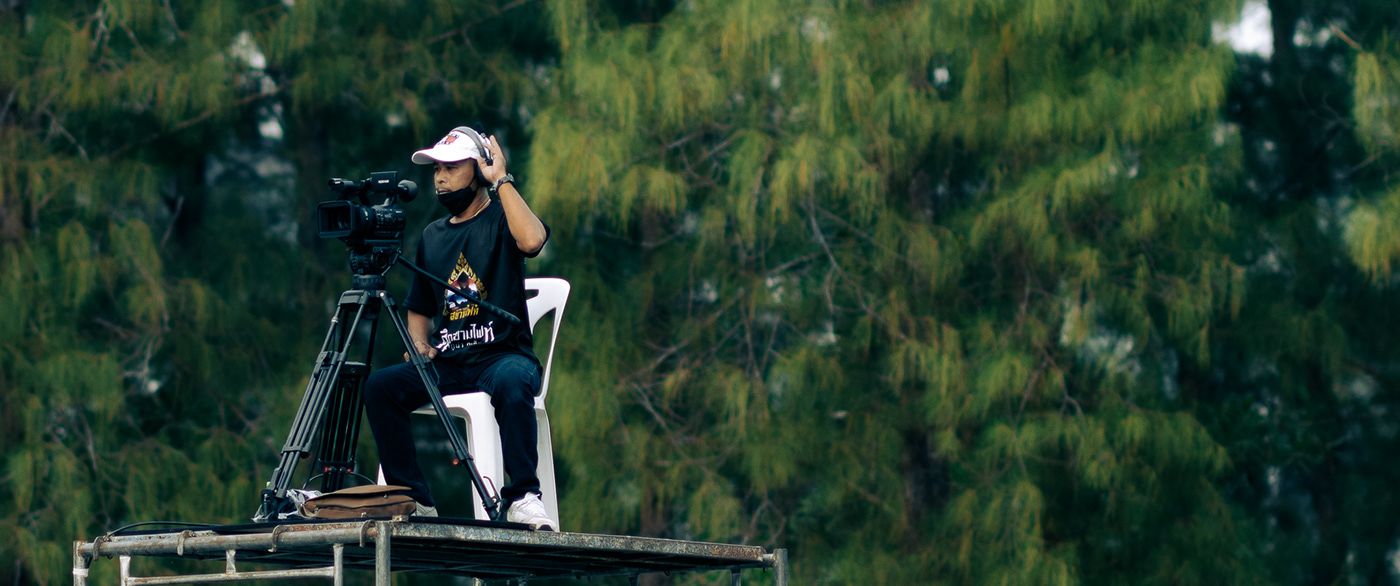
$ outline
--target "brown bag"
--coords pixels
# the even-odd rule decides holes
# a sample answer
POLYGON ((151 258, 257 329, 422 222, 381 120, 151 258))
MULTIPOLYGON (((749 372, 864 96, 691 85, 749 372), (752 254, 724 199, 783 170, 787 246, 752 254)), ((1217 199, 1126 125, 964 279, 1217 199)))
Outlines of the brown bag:
POLYGON ((339 519, 369 517, 387 517, 413 514, 418 504, 406 494, 408 487, 392 485, 363 485, 328 493, 309 500, 299 507, 299 513, 306 518, 327 519, 339 519))

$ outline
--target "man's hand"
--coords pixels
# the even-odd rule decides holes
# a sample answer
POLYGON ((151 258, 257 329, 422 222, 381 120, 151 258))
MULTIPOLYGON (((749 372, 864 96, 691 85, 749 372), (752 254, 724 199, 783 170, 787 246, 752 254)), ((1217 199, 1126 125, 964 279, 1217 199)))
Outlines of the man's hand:
MULTIPOLYGON (((426 360, 431 360, 435 358, 437 354, 437 350, 426 342, 424 341, 415 341, 415 348, 419 354, 423 356, 426 360)), ((405 351, 404 356, 404 361, 409 363, 410 359, 409 354, 405 351)))
POLYGON ((494 136, 486 136, 485 142, 492 161, 492 165, 479 165, 482 173, 482 178, 485 182, 487 186, 491 186, 499 179, 507 175, 505 158, 504 154, 494 136))

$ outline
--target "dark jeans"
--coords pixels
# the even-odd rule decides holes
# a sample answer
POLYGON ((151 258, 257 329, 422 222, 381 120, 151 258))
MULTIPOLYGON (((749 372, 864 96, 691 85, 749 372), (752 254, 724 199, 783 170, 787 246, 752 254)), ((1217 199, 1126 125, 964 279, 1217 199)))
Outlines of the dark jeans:
MULTIPOLYGON (((439 390, 444 396, 478 391, 490 394, 501 436, 504 470, 512 483, 501 490, 501 496, 508 502, 540 489, 536 469, 538 463, 536 418, 533 410, 534 398, 540 389, 541 376, 538 364, 526 356, 510 354, 498 357, 485 364, 465 368, 446 363, 431 362, 427 367, 430 379, 436 370, 439 390)), ((410 487, 410 497, 426 506, 435 506, 424 476, 416 460, 416 451, 409 420, 410 413, 430 402, 425 387, 411 363, 402 363, 373 372, 365 383, 363 393, 367 415, 387 484, 410 487)))

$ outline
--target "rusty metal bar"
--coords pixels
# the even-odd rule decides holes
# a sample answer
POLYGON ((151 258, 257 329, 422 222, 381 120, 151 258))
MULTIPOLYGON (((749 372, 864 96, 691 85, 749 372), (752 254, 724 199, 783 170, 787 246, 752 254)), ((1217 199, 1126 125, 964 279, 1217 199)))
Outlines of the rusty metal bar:
MULTIPOLYGON (((120 586, 131 586, 181 584, 308 578, 327 578, 335 580, 335 586, 342 586, 343 566, 343 544, 334 544, 334 565, 326 567, 264 571, 238 572, 236 562, 236 549, 225 549, 225 571, 220 574, 201 574, 181 576, 137 577, 131 576, 131 555, 120 555, 120 586)), ((176 555, 183 555, 186 549, 200 552, 208 536, 201 536, 185 531, 177 536, 174 545, 176 555)), ((81 542, 76 542, 74 568, 75 586, 86 586, 88 559, 81 542)), ((136 548, 124 548, 120 544, 108 554, 136 548)), ((146 544, 163 546, 167 551, 172 544, 166 543, 146 544)), ((270 538, 274 540, 278 538, 274 534, 270 538)))
POLYGON ((515 545, 543 546, 587 550, 615 550, 638 553, 690 556, 702 558, 723 558, 737 562, 763 563, 765 551, 762 547, 685 541, 659 538, 580 533, 560 533, 549 531, 523 531, 518 529, 486 526, 418 523, 404 523, 395 527, 394 534, 396 538, 414 538, 515 545))
POLYGON ((74 586, 86 586, 89 572, 88 558, 82 554, 81 546, 83 542, 75 540, 74 545, 73 572, 74 586))
MULTIPOLYGON (((330 545, 334 543, 353 543, 358 541, 360 532, 357 527, 323 529, 291 529, 273 534, 253 534, 219 535, 209 531, 194 532, 186 537, 178 534, 151 535, 128 538, 117 538, 102 542, 101 555, 178 555, 222 553, 230 549, 245 550, 271 550, 275 547, 330 545)), ((94 543, 84 543, 79 546, 80 554, 90 558, 94 555, 94 543)))
POLYGON ((204 583, 307 578, 334 578, 335 571, 334 567, 260 571, 213 574, 201 574, 182 576, 139 577, 126 577, 121 586, 159 585, 170 584, 195 584, 204 583))
POLYGON ((334 569, 333 586, 343 586, 344 576, 344 544, 338 543, 333 546, 334 569))
MULTIPOLYGON (((265 571, 238 572, 236 564, 236 549, 225 550, 225 571, 220 574, 201 574, 182 576, 134 577, 130 575, 131 556, 121 556, 121 575, 120 586, 160 585, 169 584, 189 584, 242 581, 308 578, 330 578, 336 580, 336 586, 341 586, 343 558, 342 553, 343 545, 337 544, 335 548, 335 565, 328 567, 265 571)), ((182 535, 176 546, 178 551, 183 551, 188 535, 182 535)), ((86 564, 86 559, 81 553, 81 547, 78 551, 75 561, 75 569, 79 559, 86 564)), ((79 573, 75 570, 75 577, 79 573)))
POLYGON ((789 571, 788 556, 787 549, 774 549, 772 566, 775 572, 775 586, 788 586, 789 580, 789 571))
POLYGON ((386 531, 383 525, 375 525, 375 586, 391 586, 390 533, 393 531, 386 531))

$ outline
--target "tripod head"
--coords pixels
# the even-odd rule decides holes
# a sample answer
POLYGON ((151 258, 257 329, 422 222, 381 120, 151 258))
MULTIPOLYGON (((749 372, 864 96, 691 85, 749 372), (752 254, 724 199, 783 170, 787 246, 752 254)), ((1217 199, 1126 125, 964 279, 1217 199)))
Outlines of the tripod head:
MULTIPOLYGON (((417 197, 417 185, 409 180, 399 181, 397 171, 372 172, 370 178, 358 181, 333 178, 328 181, 328 187, 338 198, 320 203, 317 208, 318 236, 325 239, 338 238, 346 243, 350 255, 349 266, 355 276, 382 275, 389 270, 401 253, 406 217, 397 200, 410 202, 417 197), (385 198, 378 204, 371 205, 371 198, 377 195, 385 198)), ((357 282, 356 288, 378 289, 383 287, 360 287, 357 282)))

